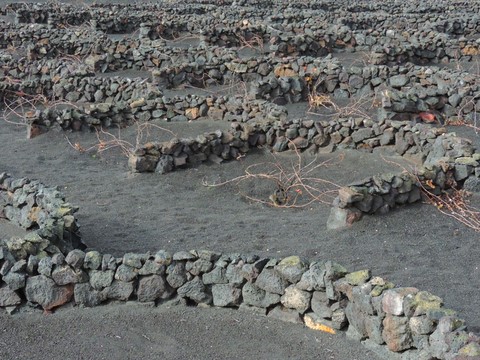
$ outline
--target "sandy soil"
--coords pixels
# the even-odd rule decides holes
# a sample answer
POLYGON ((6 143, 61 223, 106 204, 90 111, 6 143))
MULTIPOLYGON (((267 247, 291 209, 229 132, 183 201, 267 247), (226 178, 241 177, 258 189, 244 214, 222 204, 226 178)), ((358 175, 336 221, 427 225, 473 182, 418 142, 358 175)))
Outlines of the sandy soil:
POLYGON ((4 314, 0 314, 0 345, 2 349, 2 359, 27 359, 31 360, 46 359, 78 360, 125 359, 183 359, 187 360, 200 359, 270 359, 281 360, 285 359, 311 360, 315 359, 362 360, 377 359, 375 355, 343 335, 332 335, 310 330, 299 324, 293 324, 275 320, 243 311, 237 311, 220 308, 196 308, 179 306, 152 308, 137 304, 116 305, 87 309, 76 308, 59 310, 54 315, 46 316, 39 313, 18 315, 13 317, 4 314))

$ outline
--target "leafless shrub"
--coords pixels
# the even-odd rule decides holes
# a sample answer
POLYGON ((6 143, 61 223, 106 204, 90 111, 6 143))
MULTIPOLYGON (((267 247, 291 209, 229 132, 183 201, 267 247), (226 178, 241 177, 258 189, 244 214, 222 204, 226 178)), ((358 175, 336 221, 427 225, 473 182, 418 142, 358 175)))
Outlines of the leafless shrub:
MULTIPOLYGON (((238 191, 242 197, 250 201, 263 204, 274 207, 285 208, 303 208, 316 203, 330 204, 335 197, 340 186, 330 181, 313 175, 318 169, 332 165, 334 160, 330 159, 319 163, 316 158, 306 163, 305 162, 298 148, 293 145, 295 154, 295 161, 288 166, 283 165, 278 158, 274 155, 274 161, 258 163, 247 166, 245 170, 245 174, 222 182, 209 182, 203 179, 203 185, 209 187, 217 187, 232 184, 238 188, 242 185, 248 189, 257 188, 260 182, 269 187, 272 191, 268 198, 263 198, 259 196, 253 195, 241 190, 238 191)), ((335 161, 340 161, 344 158, 341 154, 335 161)))

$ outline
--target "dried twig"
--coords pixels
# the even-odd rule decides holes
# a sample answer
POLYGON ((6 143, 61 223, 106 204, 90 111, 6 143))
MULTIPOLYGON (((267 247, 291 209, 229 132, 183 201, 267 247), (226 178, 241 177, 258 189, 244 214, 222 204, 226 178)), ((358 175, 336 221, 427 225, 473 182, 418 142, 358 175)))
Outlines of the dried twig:
POLYGON ((472 194, 467 191, 462 189, 451 189, 448 191, 444 191, 439 195, 435 195, 420 182, 422 193, 427 197, 427 202, 433 205, 442 213, 454 219, 475 231, 480 232, 480 210, 470 205, 470 202, 468 198, 472 194))
MULTIPOLYGON (((215 187, 224 186, 228 184, 234 184, 238 186, 244 182, 251 183, 250 187, 256 187, 255 182, 261 181, 273 184, 274 189, 267 200, 239 191, 240 195, 250 201, 280 208, 303 208, 316 203, 330 204, 335 197, 340 186, 331 181, 314 176, 313 173, 320 168, 332 165, 332 159, 318 163, 316 158, 304 165, 300 150, 293 145, 296 157, 296 162, 291 164, 291 167, 287 167, 280 163, 277 158, 272 162, 266 162, 249 165, 245 170, 245 174, 222 182, 211 183, 205 180, 203 181, 203 185, 209 187, 215 187)), ((341 154, 337 160, 342 160, 343 156, 341 154)))

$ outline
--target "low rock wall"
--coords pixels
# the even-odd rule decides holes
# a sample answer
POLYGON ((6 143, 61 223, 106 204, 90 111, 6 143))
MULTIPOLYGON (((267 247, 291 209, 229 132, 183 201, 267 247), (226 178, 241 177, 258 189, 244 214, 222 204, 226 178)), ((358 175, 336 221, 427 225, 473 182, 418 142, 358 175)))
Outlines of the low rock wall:
POLYGON ((11 313, 23 306, 37 306, 49 311, 71 302, 80 306, 92 307, 111 302, 137 301, 142 303, 161 304, 172 299, 183 304, 239 308, 280 320, 304 324, 310 328, 334 333, 345 330, 348 336, 362 343, 383 356, 394 359, 411 359, 428 358, 449 359, 479 355, 480 338, 467 330, 464 320, 459 319, 454 310, 444 308, 442 299, 428 292, 409 287, 396 288, 393 284, 364 270, 352 272, 332 261, 305 261, 296 256, 279 259, 261 258, 255 255, 223 254, 213 251, 181 251, 172 254, 162 250, 155 253, 127 253, 119 258, 93 250, 85 252, 79 249, 51 254, 33 251, 28 240, 20 245, 5 240, 0 243, 0 306, 11 313), (19 251, 22 246, 27 249, 19 251))
POLYGON ((84 129, 94 129, 115 127, 122 128, 138 122, 144 123, 153 120, 176 121, 191 121, 208 117, 215 120, 246 122, 264 119, 271 121, 277 121, 287 118, 287 108, 264 101, 245 101, 241 96, 233 97, 206 97, 191 95, 170 98, 151 93, 147 93, 146 97, 134 98, 128 101, 120 101, 113 103, 90 103, 80 106, 61 109, 52 109, 32 111, 26 119, 30 130, 35 129, 35 135, 53 129, 69 130, 78 131, 84 129))
POLYGON ((76 248, 84 248, 79 235, 79 227, 74 215, 78 209, 65 201, 64 197, 57 189, 48 187, 37 181, 30 180, 26 178, 16 179, 5 173, 0 173, 0 216, 15 225, 29 231, 29 235, 24 239, 13 239, 8 242, 10 250, 16 255, 24 257, 33 252, 37 255, 45 256, 49 253, 61 252, 67 252, 76 248))
POLYGON ((54 61, 42 61, 28 65, 11 61, 12 68, 4 75, 0 84, 0 95, 15 97, 15 93, 41 94, 53 99, 74 102, 105 102, 132 101, 141 97, 152 98, 161 96, 161 87, 176 87, 186 83, 196 87, 203 87, 216 84, 245 83, 246 91, 251 98, 268 100, 280 105, 309 100, 314 105, 316 95, 327 95, 342 99, 353 97, 374 96, 383 107, 397 113, 414 113, 433 110, 443 113, 444 117, 474 115, 480 110, 480 88, 474 75, 455 70, 410 65, 389 67, 382 65, 356 66, 343 67, 333 58, 320 59, 305 57, 272 60, 267 57, 256 59, 247 59, 232 61, 220 57, 212 58, 210 62, 202 63, 207 59, 200 54, 193 63, 181 63, 173 68, 169 65, 165 68, 152 71, 152 79, 112 77, 94 77, 92 68, 106 66, 100 58, 75 70, 67 64, 57 67, 54 61), (24 76, 25 65, 30 70, 35 69, 29 77, 24 76))
POLYGON ((236 24, 229 28, 213 26, 202 26, 197 29, 189 29, 187 25, 195 22, 164 21, 160 24, 156 21, 150 24, 142 23, 139 29, 139 39, 127 38, 116 40, 109 38, 104 32, 86 27, 77 29, 61 28, 52 33, 52 25, 34 24, 25 25, 0 23, 0 48, 25 48, 29 59, 51 58, 63 54, 82 56, 93 54, 107 54, 111 57, 120 58, 138 58, 137 61, 123 61, 123 69, 136 68, 143 66, 155 66, 163 57, 151 40, 174 40, 186 31, 199 38, 203 45, 241 48, 246 47, 256 47, 275 56, 323 56, 329 53, 343 51, 372 53, 364 60, 376 64, 395 64, 409 62, 419 63, 469 61, 480 54, 480 45, 477 40, 470 37, 453 38, 446 34, 432 31, 425 36, 424 31, 416 30, 408 32, 389 29, 384 32, 369 30, 361 30, 353 31, 345 25, 331 25, 328 29, 314 30, 307 29, 305 34, 286 33, 280 30, 260 25, 243 26, 236 24), (140 57, 135 55, 140 47, 138 42, 142 43, 143 65, 140 57))

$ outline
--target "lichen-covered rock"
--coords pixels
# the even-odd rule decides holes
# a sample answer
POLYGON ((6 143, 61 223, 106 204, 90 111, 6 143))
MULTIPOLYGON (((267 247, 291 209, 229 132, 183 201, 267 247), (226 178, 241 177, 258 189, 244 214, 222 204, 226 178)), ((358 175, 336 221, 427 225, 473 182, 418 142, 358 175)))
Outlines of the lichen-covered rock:
POLYGON ((90 251, 85 254, 83 265, 84 270, 85 269, 98 270, 100 267, 102 263, 102 255, 97 251, 90 251))
POLYGON ((295 285, 291 285, 285 289, 285 294, 281 296, 281 304, 287 308, 296 309, 299 313, 303 313, 310 308, 310 300, 312 296, 311 292, 301 290, 295 287, 295 285))
POLYGON ((103 271, 99 270, 91 270, 88 272, 89 276, 89 282, 93 289, 97 290, 101 290, 111 285, 114 277, 114 271, 110 270, 103 271))
POLYGON ((363 284, 369 280, 371 276, 371 271, 367 269, 366 270, 362 270, 350 273, 344 276, 346 280, 349 284, 354 285, 359 285, 363 284))
POLYGON ((302 260, 297 256, 291 256, 283 259, 277 264, 275 268, 281 276, 291 283, 297 283, 301 279, 302 275, 308 268, 302 260))

